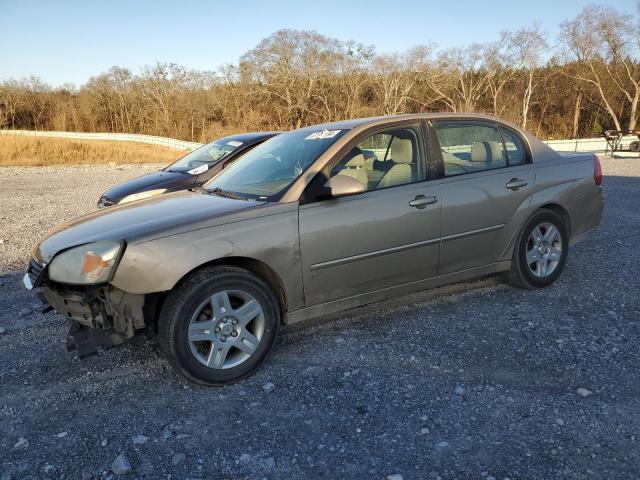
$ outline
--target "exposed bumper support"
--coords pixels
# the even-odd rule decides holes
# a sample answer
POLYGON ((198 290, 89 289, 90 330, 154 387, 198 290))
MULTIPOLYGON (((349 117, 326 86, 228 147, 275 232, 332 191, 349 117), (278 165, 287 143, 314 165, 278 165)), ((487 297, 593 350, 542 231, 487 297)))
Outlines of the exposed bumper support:
POLYGON ((146 326, 143 311, 146 296, 126 293, 110 285, 82 287, 76 287, 60 285, 45 285, 42 292, 47 302, 60 314, 70 321, 69 337, 67 341, 67 349, 72 350, 77 350, 80 358, 96 353, 98 347, 108 348, 125 342, 146 326))
POLYGON ((126 338, 110 332, 106 330, 102 330, 85 327, 73 321, 70 326, 69 333, 67 339, 67 350, 72 351, 76 350, 80 359, 96 354, 98 347, 109 348, 125 342, 126 338))

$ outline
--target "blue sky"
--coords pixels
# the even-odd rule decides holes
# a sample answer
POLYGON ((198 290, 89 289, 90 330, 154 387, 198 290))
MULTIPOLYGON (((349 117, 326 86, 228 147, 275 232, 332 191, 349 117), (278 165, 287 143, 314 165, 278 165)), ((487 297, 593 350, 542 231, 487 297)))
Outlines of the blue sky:
MULTIPOLYGON (((137 72, 141 66, 159 61, 172 61, 193 69, 212 70, 225 63, 234 62, 263 38, 281 28, 316 30, 325 35, 375 46, 377 53, 402 51, 416 45, 432 42, 443 47, 495 40, 501 30, 515 30, 539 22, 551 39, 555 39, 559 23, 576 15, 590 1, 568 0, 490 0, 418 1, 339 0, 299 1, 288 0, 200 1, 187 0, 157 1, 92 0, 70 1, 0 0, 0 24, 2 32, 0 51, 0 79, 15 78, 35 74, 52 85, 71 83, 79 84, 114 65, 124 66, 137 72)), ((632 22, 636 14, 636 0, 600 1, 627 13, 632 22)))

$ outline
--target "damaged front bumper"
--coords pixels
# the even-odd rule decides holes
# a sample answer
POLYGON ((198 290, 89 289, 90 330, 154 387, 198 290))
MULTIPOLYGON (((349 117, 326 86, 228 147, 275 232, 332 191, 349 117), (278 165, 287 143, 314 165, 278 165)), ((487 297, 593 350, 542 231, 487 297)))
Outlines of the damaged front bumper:
POLYGON ((83 287, 45 284, 41 289, 45 299, 58 313, 69 320, 70 324, 69 334, 73 341, 68 341, 67 346, 76 349, 80 358, 96 353, 98 346, 108 348, 125 342, 134 336, 136 332, 145 328, 144 311, 145 296, 126 293, 110 285, 83 287))
POLYGON ((145 317, 145 295, 127 293, 109 284, 76 286, 56 283, 46 280, 46 267, 33 260, 29 264, 29 269, 23 278, 23 283, 28 290, 37 289, 37 295, 70 322, 69 335, 67 342, 68 350, 77 350, 80 359, 96 353, 98 347, 108 348, 125 342, 146 328, 145 317))

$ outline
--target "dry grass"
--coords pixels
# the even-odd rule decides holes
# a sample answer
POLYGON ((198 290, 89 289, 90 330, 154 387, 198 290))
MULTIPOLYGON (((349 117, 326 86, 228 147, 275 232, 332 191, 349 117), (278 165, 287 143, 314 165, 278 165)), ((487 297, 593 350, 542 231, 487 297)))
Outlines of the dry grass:
POLYGON ((113 163, 117 164, 138 163, 168 163, 184 155, 187 152, 177 150, 162 146, 122 141, 80 140, 58 138, 27 136, 0 135, 0 166, 43 166, 67 164, 68 165, 113 163))

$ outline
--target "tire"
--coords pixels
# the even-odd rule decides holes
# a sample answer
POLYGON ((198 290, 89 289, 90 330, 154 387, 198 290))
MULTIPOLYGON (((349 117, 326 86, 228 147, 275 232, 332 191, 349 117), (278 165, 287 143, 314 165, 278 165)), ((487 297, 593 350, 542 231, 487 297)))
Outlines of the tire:
POLYGON ((563 218, 556 212, 542 208, 532 216, 520 231, 514 249, 511 270, 509 274, 509 282, 518 287, 528 289, 544 288, 554 283, 560 275, 566 263, 569 243, 569 234, 567 226, 563 218), (554 227, 557 233, 553 231, 550 227, 554 227), (553 236, 553 242, 549 241, 553 236))
POLYGON ((635 141, 631 142, 629 149, 633 152, 640 152, 640 141, 635 141))
POLYGON ((275 342, 281 317, 279 304, 272 290, 264 281, 247 270, 229 266, 206 267, 192 274, 179 283, 169 294, 160 313, 158 333, 158 339, 162 350, 174 368, 190 381, 207 386, 221 386, 235 382, 252 373, 267 357, 275 342))

